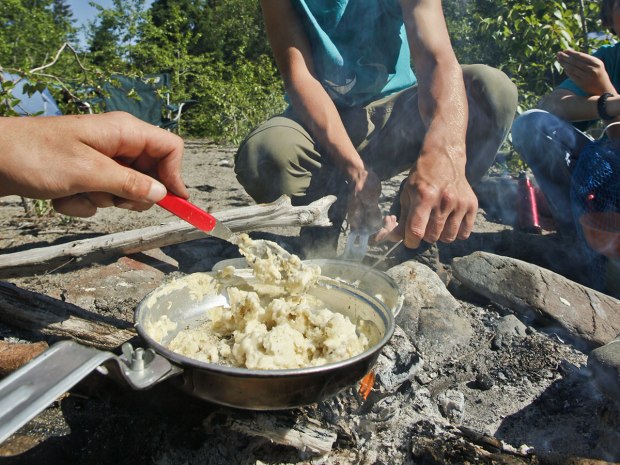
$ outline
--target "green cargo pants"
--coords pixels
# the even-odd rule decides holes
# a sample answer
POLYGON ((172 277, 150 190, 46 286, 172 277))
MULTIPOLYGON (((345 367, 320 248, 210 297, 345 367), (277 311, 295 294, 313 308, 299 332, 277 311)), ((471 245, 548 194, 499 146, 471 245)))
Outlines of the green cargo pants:
MULTIPOLYGON (((345 214, 347 187, 341 174, 327 156, 322 155, 320 148, 290 106, 284 113, 268 120, 252 131, 241 144, 235 158, 235 172, 238 180, 250 196, 258 203, 270 202, 284 194, 289 195, 294 205, 303 205, 329 194, 337 195, 339 199, 329 213, 338 230, 345 214)), ((367 167, 373 170, 383 181, 411 168, 418 157, 426 130, 418 109, 418 87, 414 86, 363 106, 340 109, 340 116, 353 143, 367 167)), ((462 65, 469 107, 466 174, 470 184, 475 185, 491 166, 498 150, 510 129, 517 106, 517 91, 515 86, 503 72, 485 65, 462 65)))

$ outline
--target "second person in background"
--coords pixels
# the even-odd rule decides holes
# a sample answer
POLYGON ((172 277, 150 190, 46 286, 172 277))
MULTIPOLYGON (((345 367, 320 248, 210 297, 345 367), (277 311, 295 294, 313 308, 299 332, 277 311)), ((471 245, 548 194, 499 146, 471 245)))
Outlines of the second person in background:
MULTIPOLYGON (((602 46, 593 55, 573 50, 565 50, 557 53, 557 60, 563 67, 568 78, 540 101, 537 108, 524 113, 515 121, 512 132, 513 142, 518 152, 531 168, 546 197, 559 232, 571 238, 577 234, 570 197, 572 171, 580 152, 593 138, 584 131, 598 121, 608 124, 620 120, 620 96, 617 91, 620 87, 620 44, 602 46)), ((620 27, 620 0, 603 0, 600 5, 602 24, 616 34, 620 27)), ((614 138, 620 137, 620 126, 612 126, 605 135, 614 138)))
POLYGON ((512 82, 502 72, 484 65, 459 65, 451 45, 440 0, 261 0, 267 32, 290 104, 283 114, 273 117, 254 130, 241 145, 236 156, 235 170, 239 181, 256 202, 269 202, 284 194, 290 195, 294 204, 307 204, 325 195, 335 194, 339 199, 330 211, 333 228, 304 228, 301 233, 306 254, 329 255, 335 252, 340 228, 346 215, 352 228, 378 231, 382 225, 378 204, 382 181, 409 170, 393 209, 394 215, 387 216, 377 239, 403 240, 407 248, 418 248, 422 242, 465 240, 472 231, 478 204, 471 186, 480 180, 490 166, 511 125, 517 105, 517 91, 512 82))

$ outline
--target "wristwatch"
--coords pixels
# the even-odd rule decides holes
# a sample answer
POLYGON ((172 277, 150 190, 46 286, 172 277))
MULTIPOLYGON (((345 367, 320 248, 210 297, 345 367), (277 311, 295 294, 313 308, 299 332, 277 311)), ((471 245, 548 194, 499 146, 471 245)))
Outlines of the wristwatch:
POLYGON ((608 98, 613 96, 613 93, 606 92, 601 95, 597 100, 597 110, 599 117, 603 120, 611 120, 615 117, 611 115, 607 112, 606 104, 608 98))

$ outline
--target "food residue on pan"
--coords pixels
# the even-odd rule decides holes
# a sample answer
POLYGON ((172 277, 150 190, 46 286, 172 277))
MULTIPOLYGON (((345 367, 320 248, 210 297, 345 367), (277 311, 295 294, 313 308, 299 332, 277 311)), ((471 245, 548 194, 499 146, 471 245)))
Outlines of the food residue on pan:
MULTIPOLYGON (((251 239, 243 234, 237 243, 252 269, 255 280, 251 284, 235 275, 233 266, 223 269, 214 277, 205 274, 197 283, 201 287, 194 292, 205 295, 218 295, 225 290, 229 303, 208 309, 205 319, 200 324, 180 330, 166 346, 171 350, 187 357, 201 361, 251 369, 288 369, 322 365, 350 358, 364 351, 369 345, 368 339, 346 315, 326 309, 324 303, 308 293, 320 278, 320 267, 303 264, 297 256, 290 254, 273 242, 251 239)), ((170 319, 148 325, 148 334, 162 344, 166 334, 172 329, 170 319)))

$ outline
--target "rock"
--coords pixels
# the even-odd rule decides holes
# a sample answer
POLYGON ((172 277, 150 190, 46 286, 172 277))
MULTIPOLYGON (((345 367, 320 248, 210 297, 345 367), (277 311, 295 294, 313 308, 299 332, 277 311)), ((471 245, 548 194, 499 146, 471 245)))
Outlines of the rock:
POLYGON ((27 343, 11 343, 3 341, 0 341, 0 376, 4 376, 16 370, 40 354, 48 348, 48 344, 45 342, 27 343))
POLYGON ((493 379, 490 375, 483 373, 477 375, 472 387, 479 390, 484 391, 491 389, 495 384, 493 379))
POLYGON ((444 360, 450 356, 455 349, 466 345, 469 341, 473 333, 471 325, 467 320, 452 312, 441 309, 423 309, 420 313, 417 330, 414 337, 418 347, 422 353, 426 358, 438 361, 444 360))
POLYGON ((509 346, 514 338, 522 338, 527 336, 527 328, 515 315, 506 315, 499 320, 495 330, 496 334, 493 340, 493 348, 498 349, 502 347, 509 346))
POLYGON ((404 297, 403 309, 400 314, 397 320, 408 319, 416 319, 420 309, 427 308, 443 309, 450 311, 456 310, 460 304, 449 292, 444 284, 436 273, 432 271, 429 267, 416 261, 410 260, 389 269, 386 273, 394 279, 399 286, 404 297))
POLYGON ((616 408, 620 410, 620 337, 607 344, 592 351, 588 357, 587 366, 592 372, 595 381, 600 391, 616 404, 616 408))
POLYGON ((415 380, 421 385, 425 385, 429 384, 432 380, 432 379, 427 373, 422 371, 415 376, 415 380))
POLYGON ((438 395, 438 403, 440 411, 444 417, 450 420, 452 424, 460 425, 462 422, 464 412, 465 400, 462 392, 455 390, 448 390, 438 395))
POLYGON ((398 284, 404 297, 403 307, 397 318, 397 323, 412 339, 425 356, 430 359, 444 359, 449 356, 453 348, 468 342, 473 331, 468 321, 455 313, 460 308, 460 304, 449 292, 437 274, 425 265, 415 261, 407 261, 386 271, 398 284))
POLYGON ((466 257, 454 259, 452 266, 453 275, 464 284, 499 305, 507 307, 526 318, 533 318, 546 324, 550 323, 559 331, 572 336, 577 344, 591 348, 603 345, 614 339, 620 332, 620 301, 614 298, 571 281, 558 274, 526 262, 485 252, 476 252, 466 257))

